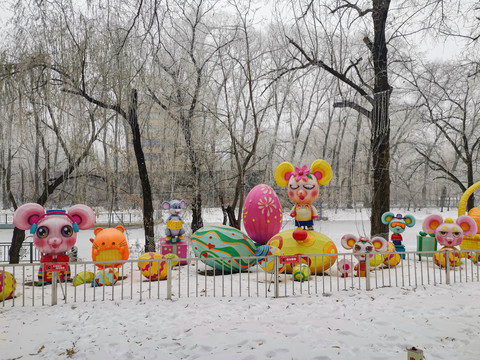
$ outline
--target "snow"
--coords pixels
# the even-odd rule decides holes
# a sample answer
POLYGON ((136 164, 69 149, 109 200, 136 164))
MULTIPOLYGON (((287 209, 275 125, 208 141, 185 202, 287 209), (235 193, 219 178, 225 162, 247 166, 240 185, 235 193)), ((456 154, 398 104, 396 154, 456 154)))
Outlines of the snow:
MULTIPOLYGON (((425 359, 477 359, 480 352, 480 306, 480 284, 478 280, 435 285, 379 287, 369 291, 356 289, 314 293, 296 292, 285 297, 247 296, 245 289, 242 296, 206 296, 174 297, 171 301, 165 299, 165 295, 122 300, 118 295, 123 289, 119 283, 115 286, 115 301, 102 296, 102 289, 97 289, 96 300, 83 302, 83 287, 79 285, 77 302, 59 303, 55 306, 22 306, 22 296, 29 296, 29 288, 22 294, 18 287, 15 306, 11 308, 9 299, 4 307, 0 302, 0 359, 44 359, 61 358, 84 359, 250 359, 407 359, 407 348, 415 347, 424 351, 425 359)), ((333 239, 340 251, 339 239, 345 232, 368 233, 368 214, 353 211, 325 212, 329 220, 316 223, 316 229, 333 239)), ((421 220, 434 209, 412 212, 417 218, 417 226, 406 231, 404 237, 407 250, 415 250, 415 237, 420 229, 421 220)), ((80 258, 90 260, 89 231, 85 231, 78 240, 80 258)), ((141 242, 143 232, 139 229, 129 230, 128 237, 130 243, 141 242)), ((190 282, 198 276, 202 283, 204 277, 197 274, 194 267, 190 266, 190 282)), ((207 218, 208 223, 222 218, 213 211, 207 218)), ((247 289, 247 276, 236 274, 233 278, 242 279, 247 289)), ((209 276, 209 285, 216 277, 219 284, 221 277, 209 276)), ((456 212, 452 211, 442 215, 456 217, 456 212)), ((71 284, 67 284, 70 296, 74 288, 71 284)), ((40 288, 36 288, 35 297, 40 296, 40 288)), ((2 240, 7 241, 2 229, 2 240)))

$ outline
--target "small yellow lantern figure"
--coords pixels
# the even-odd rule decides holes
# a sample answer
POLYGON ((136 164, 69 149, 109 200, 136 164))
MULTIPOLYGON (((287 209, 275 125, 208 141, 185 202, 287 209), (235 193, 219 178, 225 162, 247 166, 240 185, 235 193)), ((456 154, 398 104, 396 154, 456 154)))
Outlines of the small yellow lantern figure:
POLYGON ((310 270, 309 265, 301 263, 303 264, 298 264, 293 267, 293 276, 295 280, 300 281, 307 281, 310 277, 311 273, 310 270))

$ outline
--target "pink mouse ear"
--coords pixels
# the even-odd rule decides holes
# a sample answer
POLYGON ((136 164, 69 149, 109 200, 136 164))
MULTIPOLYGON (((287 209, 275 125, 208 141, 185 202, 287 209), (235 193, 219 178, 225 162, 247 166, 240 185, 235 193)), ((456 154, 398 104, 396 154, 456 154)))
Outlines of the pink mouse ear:
POLYGON ((28 230, 32 225, 37 223, 41 216, 45 214, 44 208, 40 205, 36 203, 28 203, 19 207, 15 212, 13 218, 13 222, 14 226, 22 230, 28 230))
POLYGON ((94 212, 89 206, 78 204, 73 206, 69 209, 68 214, 74 219, 77 224, 79 229, 83 230, 91 228, 95 223, 96 217, 94 212))

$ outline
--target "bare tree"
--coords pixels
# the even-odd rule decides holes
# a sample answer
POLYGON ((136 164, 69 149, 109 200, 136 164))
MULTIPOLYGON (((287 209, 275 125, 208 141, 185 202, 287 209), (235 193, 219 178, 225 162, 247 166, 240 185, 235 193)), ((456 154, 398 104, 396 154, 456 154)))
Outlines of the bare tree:
MULTIPOLYGON (((479 88, 474 78, 470 77, 472 66, 463 68, 456 65, 422 64, 418 62, 409 66, 410 75, 408 79, 419 99, 419 112, 425 127, 425 132, 429 135, 433 134, 437 136, 425 136, 423 141, 419 141, 415 149, 426 161, 433 170, 442 174, 438 178, 447 180, 456 184, 462 192, 475 183, 475 174, 478 174, 478 163, 480 147, 480 104, 478 100, 479 88)), ((474 195, 469 198, 467 209, 474 207, 474 195)))
MULTIPOLYGON (((41 175, 37 180, 33 175, 32 184, 38 181, 37 187, 33 186, 33 192, 29 192, 28 198, 41 205, 45 205, 50 196, 63 184, 74 176, 82 176, 78 171, 79 166, 90 154, 93 145, 106 123, 98 125, 94 108, 86 108, 84 113, 88 120, 83 122, 81 117, 74 117, 76 121, 81 122, 83 131, 81 136, 73 134, 69 131, 64 119, 58 117, 64 110, 53 108, 59 105, 54 103, 48 96, 52 95, 44 87, 32 88, 28 86, 22 89, 25 95, 11 101, 17 104, 19 109, 26 107, 32 109, 32 113, 22 112, 17 112, 10 114, 11 126, 21 126, 22 136, 39 137, 41 145, 38 149, 38 158, 32 155, 29 146, 24 146, 29 143, 21 140, 17 149, 12 153, 15 147, 14 143, 9 144, 7 167, 2 168, 6 181, 6 189, 7 195, 15 210, 18 206, 18 202, 12 182, 12 165, 14 161, 23 169, 24 159, 35 158, 34 165, 38 167, 41 175), (60 144, 61 157, 55 160, 50 147, 52 143, 60 144), (18 122, 13 122, 13 118, 18 118, 18 122)), ((52 80, 50 73, 36 67, 30 61, 25 64, 18 63, 9 67, 10 72, 1 74, 2 78, 9 80, 23 76, 30 79, 35 78, 35 83, 47 84, 52 80)), ((25 231, 15 228, 9 253, 11 263, 18 263, 20 250, 25 237, 25 231)), ((22 175, 22 189, 24 180, 22 175)), ((14 134, 10 127, 11 135, 14 134)))
MULTIPOLYGON (((143 198, 143 209, 145 236, 145 247, 147 251, 155 250, 152 194, 141 141, 141 131, 139 121, 139 112, 138 91, 132 84, 141 67, 141 62, 136 61, 132 44, 129 37, 113 19, 124 20, 123 16, 108 18, 107 24, 98 21, 97 18, 90 20, 88 11, 83 12, 72 4, 73 3, 43 3, 38 7, 26 4, 19 12, 17 23, 18 29, 30 43, 26 51, 35 45, 36 53, 29 53, 29 66, 50 75, 47 81, 53 87, 60 89, 65 94, 82 99, 95 107, 100 107, 112 113, 116 113, 122 117, 130 127, 134 152, 136 157, 143 198), (34 28, 36 32, 23 32, 25 25, 34 28), (23 23, 22 14, 31 14, 23 23), (42 38, 41 44, 35 44, 36 38, 42 38), (62 35, 59 42, 56 35, 59 31, 62 35)), ((101 12, 102 8, 92 8, 92 12, 101 12)), ((60 143, 64 151, 67 147, 60 143)), ((42 194, 40 202, 45 201, 42 194)), ((114 10, 107 8, 108 13, 114 10)))
POLYGON ((265 121, 267 112, 273 99, 271 90, 265 91, 264 86, 266 79, 266 71, 271 54, 268 49, 264 49, 261 35, 255 32, 250 23, 251 15, 253 10, 250 2, 246 3, 234 2, 236 14, 238 34, 236 43, 218 52, 218 58, 221 90, 224 112, 217 117, 227 130, 231 143, 231 150, 230 154, 234 176, 233 181, 234 192, 226 210, 230 225, 240 229, 243 204, 246 188, 246 175, 259 161, 257 153, 262 127, 265 121))
POLYGON ((347 1, 339 2, 332 8, 310 1, 296 11, 296 21, 295 25, 298 30, 296 35, 286 34, 289 43, 295 51, 292 56, 295 60, 294 64, 288 71, 303 69, 310 67, 317 67, 324 70, 343 84, 357 92, 364 98, 371 108, 369 109, 361 104, 347 100, 334 104, 335 107, 350 107, 368 118, 371 123, 371 141, 373 192, 372 197, 371 234, 388 234, 388 227, 381 223, 381 215, 389 210, 390 188, 390 176, 389 172, 390 160, 390 124, 389 113, 390 95, 392 88, 389 82, 388 71, 386 24, 391 1, 379 0, 373 0, 370 8, 361 9, 353 3, 347 1), (318 31, 308 25, 310 21, 317 24, 319 30, 324 26, 319 17, 321 13, 327 11, 334 15, 349 17, 348 13, 354 12, 358 16, 351 16, 352 21, 370 15, 373 40, 366 34, 363 39, 368 50, 373 68, 373 73, 370 79, 365 80, 360 71, 361 58, 352 61, 348 66, 343 63, 337 63, 338 60, 346 61, 346 59, 334 59, 329 63, 320 50, 320 46, 315 42, 320 40, 318 31), (305 30, 309 34, 306 38, 314 40, 310 49, 305 39, 305 30))
POLYGON ((179 128, 182 134, 191 172, 190 184, 193 191, 192 218, 191 229, 195 231, 203 226, 202 211, 202 161, 204 161, 202 139, 197 139, 196 135, 199 130, 197 123, 201 123, 204 106, 200 106, 204 101, 202 91, 207 89, 208 77, 211 68, 209 68, 213 56, 221 49, 232 41, 225 37, 221 42, 217 43, 216 31, 219 27, 210 26, 213 20, 210 16, 214 8, 215 2, 182 0, 174 3, 161 14, 157 13, 162 21, 156 21, 157 27, 150 32, 151 51, 149 60, 152 68, 161 81, 151 82, 147 85, 149 93, 153 100, 179 128))

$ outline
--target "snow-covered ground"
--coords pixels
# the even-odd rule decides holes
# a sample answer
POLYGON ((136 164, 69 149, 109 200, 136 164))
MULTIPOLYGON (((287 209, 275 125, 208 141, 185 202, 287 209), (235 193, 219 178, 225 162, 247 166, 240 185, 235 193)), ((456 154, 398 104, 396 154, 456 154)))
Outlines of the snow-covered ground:
MULTIPOLYGON (((334 291, 298 292, 299 283, 295 281, 295 289, 288 289, 288 297, 272 298, 270 290, 267 297, 262 294, 270 282, 260 278, 260 295, 256 292, 249 298, 247 290, 255 280, 256 273, 231 276, 235 281, 242 281, 242 296, 224 297, 218 291, 215 298, 211 293, 202 293, 202 286, 199 296, 177 297, 179 289, 174 286, 173 301, 165 300, 165 292, 158 297, 154 286, 152 297, 145 290, 150 284, 140 277, 135 281, 145 287, 141 301, 136 289, 132 300, 128 286, 136 277, 129 272, 126 284, 109 288, 106 296, 102 296, 104 288, 96 288, 95 302, 90 297, 84 302, 83 291, 93 291, 88 287, 78 287, 77 302, 60 303, 55 306, 31 306, 22 306, 22 299, 31 297, 32 287, 17 288, 16 306, 11 307, 11 299, 0 305, 0 359, 66 358, 84 359, 314 359, 406 359, 408 348, 415 346, 424 351, 425 359, 477 359, 480 353, 480 284, 475 276, 468 277, 468 282, 462 281, 446 285, 444 281, 419 286, 399 285, 375 287, 372 291, 353 289, 335 291, 339 277, 329 276, 334 291), (114 300, 110 300, 111 289, 115 289, 114 300), (121 300, 124 291, 127 296, 121 300)), ((344 233, 369 234, 368 214, 352 211, 324 212, 329 220, 316 223, 316 229, 330 237, 341 252, 340 239, 344 233)), ((229 284, 231 275, 200 277, 195 266, 182 266, 182 277, 175 280, 188 281, 184 273, 188 267, 189 282, 199 281, 207 287, 216 279, 218 285, 222 280, 229 284)), ((405 231, 404 242, 408 250, 416 250, 416 235, 421 228, 421 220, 433 210, 410 212, 417 217, 417 226, 405 231)), ((91 247, 88 239, 93 236, 93 231, 82 231, 77 241, 80 259, 90 260, 91 247)), ((143 243, 143 230, 129 229, 127 235, 130 245, 143 243)), ((221 214, 212 210, 205 221, 212 224, 221 220, 221 214)), ((466 260, 462 272, 455 272, 457 277, 467 275, 472 262, 466 260)), ((0 241, 8 241, 12 230, 1 230, 0 241)), ((434 265, 412 258, 412 262, 433 270, 434 265)), ((442 215, 456 218, 456 211, 451 211, 442 215)), ((283 278, 281 286, 294 283, 283 278)), ((69 295, 75 289, 71 284, 67 284, 69 295)), ((40 288, 36 288, 34 297, 40 296, 40 288)))

